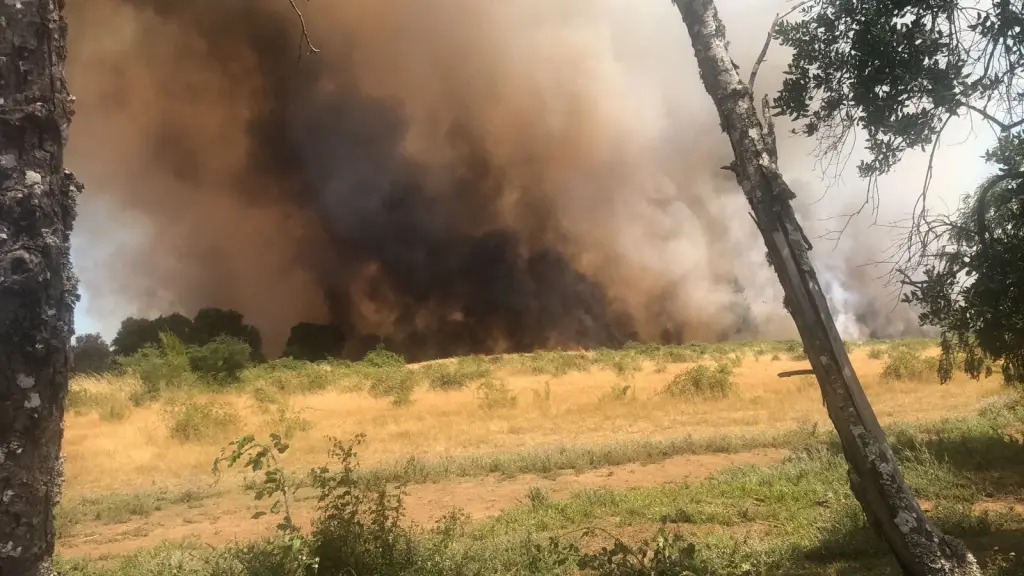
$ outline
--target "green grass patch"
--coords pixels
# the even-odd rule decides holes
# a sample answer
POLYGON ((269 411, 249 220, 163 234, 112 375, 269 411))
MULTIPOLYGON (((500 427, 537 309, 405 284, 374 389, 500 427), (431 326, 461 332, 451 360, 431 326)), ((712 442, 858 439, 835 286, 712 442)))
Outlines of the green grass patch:
POLYGON ((107 494, 86 496, 61 504, 58 508, 56 515, 58 534, 65 535, 72 531, 75 526, 84 523, 120 524, 136 518, 145 518, 156 512, 171 506, 195 504, 201 501, 209 495, 201 490, 186 490, 177 492, 170 491, 136 492, 117 494, 107 494))

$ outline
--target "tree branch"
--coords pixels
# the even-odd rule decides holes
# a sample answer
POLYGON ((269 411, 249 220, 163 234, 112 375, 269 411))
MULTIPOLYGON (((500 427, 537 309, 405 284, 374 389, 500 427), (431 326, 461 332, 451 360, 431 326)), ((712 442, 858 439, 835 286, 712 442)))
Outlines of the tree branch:
POLYGON ((752 68, 748 81, 748 85, 752 91, 760 67, 765 59, 773 38, 775 30, 779 22, 784 19, 809 2, 811 0, 803 0, 796 5, 784 14, 776 14, 770 27, 764 44, 752 68))
POLYGON ((301 37, 299 55, 300 60, 305 55, 307 56, 320 52, 312 43, 309 35, 307 26, 303 14, 297 5, 295 0, 288 0, 301 25, 301 37))
POLYGON ((1008 124, 1000 120, 981 108, 979 108, 970 104, 964 104, 965 107, 970 110, 977 113, 1000 129, 1001 133, 1007 133, 1021 126, 1024 126, 1024 119, 1020 119, 1014 122, 1008 124))

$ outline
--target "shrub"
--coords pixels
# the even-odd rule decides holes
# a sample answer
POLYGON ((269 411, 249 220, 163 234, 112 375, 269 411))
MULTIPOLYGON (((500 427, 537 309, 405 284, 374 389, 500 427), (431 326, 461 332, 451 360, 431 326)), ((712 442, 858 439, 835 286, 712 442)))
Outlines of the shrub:
POLYGON ((526 501, 531 507, 538 508, 549 505, 552 501, 551 492, 544 488, 536 486, 532 486, 528 491, 526 497, 526 501))
POLYGON ((584 354, 576 352, 550 351, 543 351, 519 357, 518 362, 533 373, 559 377, 570 373, 588 371, 593 364, 593 360, 584 354))
POLYGON ((882 378, 888 381, 925 381, 933 378, 938 381, 938 358, 923 357, 920 352, 904 347, 894 347, 889 352, 888 359, 884 366, 881 374, 882 378))
POLYGON ((674 398, 691 397, 726 397, 732 392, 734 385, 732 378, 732 366, 727 363, 718 363, 713 370, 702 363, 676 375, 665 388, 665 393, 674 398))
POLYGON ((404 367, 406 363, 404 358, 399 354, 387 350, 383 344, 378 344, 376 348, 368 352, 360 362, 364 367, 376 369, 383 369, 404 367))
POLYGON ((468 358, 460 358, 453 362, 445 362, 433 364, 423 369, 427 376, 430 389, 447 391, 465 389, 471 382, 485 378, 491 374, 492 370, 491 366, 483 362, 472 360, 468 358))
POLYGON ((329 368, 311 362, 289 358, 281 358, 266 363, 254 365, 245 370, 239 377, 245 382, 262 383, 279 391, 292 393, 313 392, 325 389, 331 382, 331 374, 329 368))
POLYGON ((241 372, 251 366, 252 348, 245 340, 229 336, 217 336, 204 345, 196 347, 190 347, 187 352, 188 363, 192 371, 212 383, 220 385, 228 385, 241 381, 241 372))
POLYGON ((189 367, 189 360, 183 349, 175 346, 181 342, 172 336, 166 336, 169 349, 161 347, 147 347, 132 355, 117 360, 122 367, 137 378, 140 385, 133 395, 132 400, 134 404, 141 405, 161 395, 164 390, 184 387, 195 381, 189 367))
POLYGON ((887 353, 885 349, 881 347, 876 346, 869 349, 868 353, 867 355, 869 359, 876 360, 880 360, 885 358, 887 353))
POLYGON ((277 456, 289 448, 279 435, 271 434, 271 444, 258 443, 252 436, 245 436, 229 446, 231 454, 221 454, 214 466, 225 460, 229 466, 241 461, 254 472, 262 472, 264 478, 253 496, 258 500, 270 498, 275 500, 268 511, 257 512, 256 517, 268 514, 283 514, 276 538, 238 548, 233 553, 245 574, 303 575, 312 574, 387 576, 400 574, 437 575, 465 572, 450 565, 456 556, 448 552, 468 519, 461 513, 448 513, 424 539, 404 522, 404 485, 368 484, 359 476, 356 449, 364 438, 361 434, 351 443, 336 441, 330 452, 333 467, 323 466, 312 470, 309 476, 311 486, 317 495, 317 515, 307 536, 292 522, 290 504, 295 489, 285 470, 278 465, 277 456))
POLYGON ((412 395, 419 382, 420 375, 415 371, 403 366, 399 367, 385 368, 369 371, 368 376, 369 383, 368 392, 375 398, 390 397, 394 406, 404 406, 412 403, 412 395))
POLYGON ((313 423, 294 410, 286 400, 273 407, 273 411, 265 419, 263 426, 266 429, 279 431, 284 439, 289 440, 293 438, 296 434, 309 431, 313 428, 313 423))
POLYGON ((485 410, 496 410, 514 408, 517 404, 518 398, 512 393, 506 381, 502 379, 487 378, 477 386, 477 394, 478 404, 485 410))
POLYGON ((612 370, 615 374, 621 378, 629 378, 642 369, 644 359, 638 352, 631 350, 616 351, 607 349, 602 349, 595 352, 595 358, 598 363, 612 370))
POLYGON ((167 425, 170 436, 177 440, 188 442, 207 441, 217 439, 234 428, 238 423, 238 416, 225 404, 216 402, 192 400, 183 400, 171 403, 163 409, 162 415, 167 425))

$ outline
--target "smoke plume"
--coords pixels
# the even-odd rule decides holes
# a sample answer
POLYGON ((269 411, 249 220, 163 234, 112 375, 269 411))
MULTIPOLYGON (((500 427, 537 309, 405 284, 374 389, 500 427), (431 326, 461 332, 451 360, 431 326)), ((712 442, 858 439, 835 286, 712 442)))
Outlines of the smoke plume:
MULTIPOLYGON (((237 309, 263 331, 269 350, 280 349, 290 327, 301 320, 341 326, 353 350, 380 336, 412 358, 541 348, 614 345, 630 339, 671 341, 791 336, 796 332, 781 306, 781 293, 732 175, 718 168, 732 159, 710 100, 699 83, 691 48, 678 14, 668 0, 520 0, 498 3, 475 0, 318 0, 300 5, 318 54, 305 56, 297 17, 287 0, 69 0, 69 81, 78 104, 67 157, 87 188, 75 246, 78 270, 89 295, 90 315, 113 319, 214 306, 237 309)), ((828 255, 822 276, 847 336, 896 335, 916 326, 909 311, 894 314, 873 273, 861 273, 849 250, 828 255)), ((750 62, 777 7, 764 2, 758 16, 730 28, 738 61, 750 62)), ((767 87, 778 80, 779 67, 769 59, 758 82, 767 87)))

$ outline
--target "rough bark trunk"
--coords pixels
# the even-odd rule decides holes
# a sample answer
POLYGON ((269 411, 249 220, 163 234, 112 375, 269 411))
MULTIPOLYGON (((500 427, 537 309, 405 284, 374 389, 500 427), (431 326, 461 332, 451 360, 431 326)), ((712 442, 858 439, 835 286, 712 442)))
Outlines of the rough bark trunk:
POLYGON ((62 472, 60 452, 63 430, 63 418, 77 282, 71 269, 69 241, 80 186, 63 167, 63 153, 73 104, 65 84, 64 71, 67 29, 62 16, 63 0, 1 0, 0 5, 0 576, 37 576, 50 575, 55 536, 53 512, 60 495, 62 472))
POLYGON ((849 468, 850 486, 874 530, 889 544, 905 574, 917 576, 972 576, 981 574, 975 559, 961 542, 941 533, 926 517, 903 478, 882 430, 851 365, 808 256, 810 245, 789 203, 795 196, 778 171, 776 141, 766 96, 763 102, 764 122, 759 119, 750 87, 743 81, 729 55, 725 31, 713 0, 673 0, 687 26, 704 86, 716 105, 723 129, 728 135, 736 158, 731 167, 749 203, 775 269, 785 293, 785 304, 794 319, 822 393, 829 415, 839 435, 849 468))

